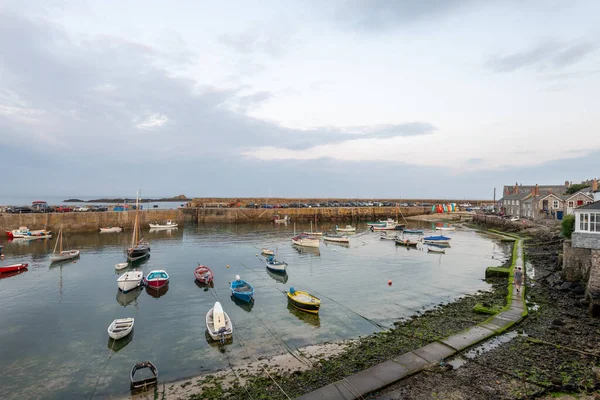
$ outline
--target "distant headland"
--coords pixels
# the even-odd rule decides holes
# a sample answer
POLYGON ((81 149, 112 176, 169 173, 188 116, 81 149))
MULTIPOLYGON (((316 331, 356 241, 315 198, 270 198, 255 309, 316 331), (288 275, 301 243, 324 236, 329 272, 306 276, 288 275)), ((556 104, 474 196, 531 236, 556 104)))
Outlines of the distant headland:
MULTIPOLYGON (((120 198, 104 198, 88 200, 83 200, 74 198, 64 200, 65 203, 129 203, 135 203, 137 199, 133 198, 127 198, 124 197, 120 198)), ((173 196, 175 197, 163 198, 158 198, 154 199, 152 198, 143 198, 139 201, 143 203, 152 202, 171 202, 188 201, 192 200, 183 195, 173 196)))

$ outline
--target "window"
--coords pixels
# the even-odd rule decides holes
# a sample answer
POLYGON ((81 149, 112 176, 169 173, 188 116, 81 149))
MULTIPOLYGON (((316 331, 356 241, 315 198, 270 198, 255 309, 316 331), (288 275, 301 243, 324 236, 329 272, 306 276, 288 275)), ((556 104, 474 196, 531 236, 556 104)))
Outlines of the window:
POLYGON ((600 232, 600 213, 596 213, 595 216, 595 232, 600 232))
POLYGON ((581 213, 579 216, 580 222, 580 231, 588 231, 589 229, 589 214, 585 213, 581 213))
POLYGON ((568 203, 568 207, 572 207, 570 208, 574 207, 574 201, 569 201, 568 203))
POLYGON ((589 225, 589 230, 592 232, 596 231, 595 230, 595 220, 596 214, 592 213, 590 214, 589 225))
POLYGON ((592 202, 591 201, 587 201, 586 204, 591 204, 592 202))
POLYGON ((559 206, 559 202, 556 200, 554 200, 553 203, 553 208, 557 209, 559 206))
POLYGON ((516 200, 516 205, 519 205, 519 200, 516 200))

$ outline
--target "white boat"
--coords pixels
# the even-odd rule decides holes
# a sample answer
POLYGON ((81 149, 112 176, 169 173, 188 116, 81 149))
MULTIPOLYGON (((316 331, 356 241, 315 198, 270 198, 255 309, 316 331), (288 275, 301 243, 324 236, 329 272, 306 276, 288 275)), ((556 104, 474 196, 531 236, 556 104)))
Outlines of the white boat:
POLYGON ((372 230, 370 231, 389 230, 395 230, 398 225, 396 222, 391 221, 386 221, 381 225, 372 225, 370 229, 372 230))
POLYGON ((141 286, 143 278, 143 272, 138 270, 132 270, 134 271, 129 271, 120 276, 117 280, 117 284, 119 289, 123 292, 127 292, 141 286))
POLYGON ((157 228, 163 229, 167 229, 174 228, 178 227, 178 223, 174 222, 171 220, 166 220, 168 221, 164 224, 156 223, 157 222, 149 224, 150 228, 158 229, 157 228))
POLYGON ((269 249, 263 248, 261 250, 261 254, 271 256, 275 254, 275 251, 269 249))
POLYGON ((117 270, 121 270, 127 268, 129 265, 129 263, 119 263, 115 264, 115 269, 117 270))
POLYGON ((323 236, 323 238, 325 241, 342 243, 349 243, 349 239, 348 236, 340 235, 327 234, 323 236))
POLYGON ((125 318, 123 319, 115 319, 109 326, 107 330, 110 337, 115 340, 118 340, 123 338, 132 332, 134 325, 134 318, 125 318))
POLYGON ((453 231, 457 229, 454 227, 442 227, 436 226, 435 228, 436 230, 447 231, 453 231))
POLYGON ((428 247, 428 252, 435 253, 441 253, 445 254, 445 249, 441 248, 436 248, 428 247))
POLYGON ((295 244, 301 246, 310 247, 314 247, 318 248, 320 244, 320 241, 318 237, 301 234, 296 236, 291 239, 293 244, 295 244))
POLYGON ((398 235, 390 236, 384 233, 382 233, 382 235, 380 237, 381 240, 393 240, 400 239, 398 235))
POLYGON ((310 232, 305 232, 301 233, 304 235, 313 236, 322 236, 323 234, 323 232, 321 232, 317 231, 313 232, 312 227, 312 221, 310 221, 310 232))
POLYGON ((269 256, 266 261, 266 267, 273 272, 284 273, 285 273, 287 265, 285 262, 275 260, 274 256, 269 256))
POLYGON ((100 228, 100 232, 103 233, 119 233, 123 231, 123 228, 121 227, 103 227, 105 228, 100 228))
POLYGON ((233 333, 233 325, 228 315, 224 311, 220 303, 216 302, 213 308, 209 310, 206 316, 206 324, 209 335, 214 340, 219 340, 224 341, 229 338, 231 338, 233 333))
POLYGON ((276 224, 286 224, 288 223, 290 219, 289 216, 286 215, 286 216, 282 218, 277 216, 277 218, 274 217, 273 222, 276 224))
POLYGON ((31 235, 27 235, 19 238, 19 239, 26 240, 31 240, 46 239, 50 239, 52 238, 52 234, 48 231, 40 231, 42 232, 33 234, 33 231, 31 235))
POLYGON ((59 231, 56 243, 53 252, 50 256, 50 261, 52 262, 63 261, 73 259, 80 255, 80 250, 63 250, 63 239, 62 226, 59 231), (57 250, 58 247, 58 252, 57 250))
POLYGON ((354 232, 356 231, 356 227, 352 227, 351 225, 346 225, 346 227, 345 228, 341 228, 336 225, 336 231, 341 232, 354 232))

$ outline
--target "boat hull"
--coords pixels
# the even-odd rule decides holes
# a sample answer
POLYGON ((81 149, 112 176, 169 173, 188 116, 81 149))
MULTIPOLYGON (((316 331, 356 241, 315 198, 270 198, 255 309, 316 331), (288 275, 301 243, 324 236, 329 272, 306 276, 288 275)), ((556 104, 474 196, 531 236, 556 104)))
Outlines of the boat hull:
POLYGON ((69 251, 64 251, 60 253, 56 254, 52 254, 50 257, 50 261, 53 262, 65 261, 67 260, 74 259, 80 256, 80 251, 78 250, 73 250, 69 251))
POLYGON ((0 267, 0 274, 4 273, 8 273, 27 269, 29 264, 25 263, 19 263, 21 264, 16 264, 0 267))
POLYGON ((418 242, 407 241, 403 240, 399 239, 401 240, 395 240, 396 245, 400 245, 408 247, 416 247, 418 243, 418 242))
POLYGON ((100 232, 103 233, 117 233, 122 232, 123 229, 120 227, 112 227, 108 228, 100 228, 100 232))
POLYGON ((344 243, 348 243, 350 242, 348 237, 332 237, 324 236, 323 240, 330 242, 344 243))
POLYGON ((117 319, 113 321, 110 325, 107 330, 110 337, 115 340, 118 340, 123 338, 130 334, 133 330, 134 324, 134 318, 126 318, 124 319, 117 319))
POLYGON ((124 273, 117 281, 118 287, 122 292, 126 293, 132 290, 141 286, 143 279, 143 274, 139 271, 132 271, 124 273))
POLYGON ((275 273, 282 273, 280 274, 286 273, 286 269, 287 265, 286 263, 271 263, 267 262, 266 265, 267 269, 275 273))
POLYGON ((128 249, 127 253, 127 257, 129 261, 134 261, 145 258, 145 257, 149 256, 150 252, 150 247, 148 246, 135 246, 137 247, 128 249))
POLYGON ((288 292, 287 294, 288 304, 292 305, 295 308, 302 311, 314 314, 318 314, 320 307, 320 300, 314 296, 308 294, 304 292, 297 292, 303 294, 318 301, 314 302, 306 302, 300 301, 288 292))
POLYGON ((146 286, 150 288, 158 289, 168 284, 169 280, 167 279, 155 279, 148 281, 147 279, 146 282, 146 286))
POLYGON ((196 268, 196 269, 194 273, 195 277, 195 278, 199 283, 208 284, 212 282, 214 278, 214 275, 211 269, 206 266, 201 265, 196 268))
POLYGON ((239 292, 232 290, 232 295, 236 298, 245 302, 251 302, 253 298, 253 293, 241 292, 239 292))
POLYGON ((309 247, 313 247, 318 248, 320 244, 320 242, 318 238, 306 237, 295 237, 293 238, 292 239, 292 243, 300 246, 309 247))

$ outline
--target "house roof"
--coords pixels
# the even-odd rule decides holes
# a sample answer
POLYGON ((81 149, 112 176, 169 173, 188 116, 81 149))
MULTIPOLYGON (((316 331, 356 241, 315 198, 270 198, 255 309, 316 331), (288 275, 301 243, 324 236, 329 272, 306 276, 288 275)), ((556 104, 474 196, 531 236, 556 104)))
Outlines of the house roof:
POLYGON ((570 195, 563 195, 565 196, 565 200, 568 200, 580 194, 582 194, 588 197, 592 200, 593 200, 593 196, 591 192, 590 193, 589 188, 585 188, 581 190, 570 195))
POLYGON ((574 212, 576 212, 588 210, 600 210, 600 201, 595 201, 597 202, 594 202, 584 206, 581 206, 575 209, 574 212))
POLYGON ((566 197, 566 195, 550 192, 542 192, 544 193, 540 193, 539 199, 542 200, 547 198, 548 197, 552 196, 562 201, 564 201, 566 197))
MULTIPOLYGON (((518 193, 514 193, 515 189, 515 185, 504 185, 503 190, 503 197, 499 200, 520 200, 529 194, 531 194, 536 187, 535 185, 518 185, 518 193)), ((557 197, 564 192, 568 188, 564 185, 539 185, 537 186, 540 196, 543 196, 549 192, 553 192, 557 197)))

